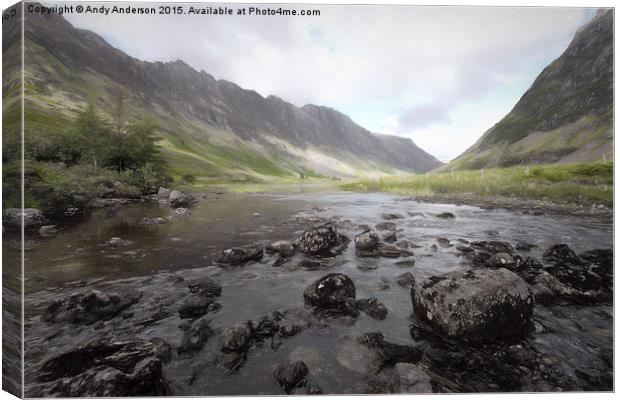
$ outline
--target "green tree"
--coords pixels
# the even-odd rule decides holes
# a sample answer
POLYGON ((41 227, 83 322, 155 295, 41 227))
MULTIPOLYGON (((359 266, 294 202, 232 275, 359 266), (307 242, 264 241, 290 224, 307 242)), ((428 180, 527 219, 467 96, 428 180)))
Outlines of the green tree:
MULTIPOLYGON (((93 105, 89 104, 85 109, 79 112, 74 124, 74 132, 77 139, 77 146, 82 159, 86 159, 93 163, 95 170, 99 168, 100 163, 106 156, 106 150, 109 145, 110 137, 110 129, 106 121, 98 116, 93 105)), ((67 146, 72 147, 69 143, 67 146)), ((64 150, 69 152, 69 149, 64 150)))
POLYGON ((161 163, 160 154, 160 149, 157 143, 159 137, 156 133, 157 125, 149 118, 142 120, 133 122, 127 127, 128 140, 131 144, 130 162, 135 167, 142 167, 148 162, 161 163))

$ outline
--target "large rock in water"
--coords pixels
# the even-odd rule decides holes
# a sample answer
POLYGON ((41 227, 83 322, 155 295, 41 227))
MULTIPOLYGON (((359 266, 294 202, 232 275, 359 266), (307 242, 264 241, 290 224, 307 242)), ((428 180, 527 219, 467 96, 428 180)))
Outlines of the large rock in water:
POLYGON ((115 397, 138 396, 164 396, 169 395, 169 388, 162 371, 162 362, 165 357, 160 346, 153 342, 141 340, 117 342, 94 341, 84 346, 52 358, 44 363, 37 378, 38 382, 44 382, 41 397, 53 396, 57 397, 115 397))
POLYGON ((332 273, 321 278, 309 285, 304 292, 304 299, 305 303, 313 306, 320 311, 324 311, 335 314, 354 315, 360 314, 357 310, 355 302, 356 290, 353 281, 345 275, 336 273, 332 273))
POLYGON ((172 190, 168 196, 170 203, 170 205, 174 208, 186 207, 190 205, 194 200, 192 196, 188 194, 181 192, 177 190, 172 190))
POLYGON ((9 208, 4 210, 3 215, 3 224, 14 227, 22 227, 22 215, 23 217, 23 226, 27 229, 41 226, 48 222, 39 209, 31 208, 24 208, 23 211, 19 208, 9 208))
POLYGON ((381 245, 381 240, 377 233, 374 230, 370 229, 363 232, 356 236, 354 240, 356 250, 369 251, 375 249, 381 245))
POLYGON ((349 239, 345 236, 340 234, 332 224, 328 223, 306 231, 294 243, 297 249, 304 254, 318 256, 333 256, 339 254, 345 248, 349 241, 349 239))
POLYGON ((258 261, 262 259, 263 255, 263 246, 259 244, 252 244, 246 246, 233 248, 222 251, 218 253, 214 256, 213 261, 217 264, 231 266, 242 266, 251 261, 258 261))
POLYGON ((421 368, 412 363, 397 363, 394 368, 388 384, 391 393, 432 393, 433 391, 429 375, 421 368))
POLYGON ((418 282, 412 287, 411 296, 415 315, 439 334, 449 339, 459 340, 472 343, 488 343, 496 339, 522 335, 527 330, 533 310, 533 297, 530 287, 516 274, 503 268, 499 269, 480 269, 456 271, 445 275, 418 282))

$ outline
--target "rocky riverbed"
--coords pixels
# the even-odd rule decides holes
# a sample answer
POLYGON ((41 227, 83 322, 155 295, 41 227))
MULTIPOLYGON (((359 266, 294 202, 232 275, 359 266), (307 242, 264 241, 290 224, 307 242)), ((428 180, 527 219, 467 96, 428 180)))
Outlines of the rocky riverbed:
POLYGON ((33 248, 26 253, 26 392, 27 396, 291 394, 592 390, 612 390, 612 269, 612 221, 598 216, 573 216, 427 203, 380 194, 312 193, 308 194, 195 196, 198 202, 175 208, 160 201, 101 208, 85 221, 58 227, 58 233, 46 238, 32 235, 33 248))

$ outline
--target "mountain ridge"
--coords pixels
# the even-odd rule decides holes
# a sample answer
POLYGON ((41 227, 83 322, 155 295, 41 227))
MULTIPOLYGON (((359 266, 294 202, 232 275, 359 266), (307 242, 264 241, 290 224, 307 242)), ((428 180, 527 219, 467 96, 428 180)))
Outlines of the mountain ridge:
MULTIPOLYGON (((121 86, 128 90, 135 114, 154 114, 167 141, 164 148, 175 153, 170 159, 174 162, 183 157, 178 141, 183 142, 196 157, 206 152, 204 163, 214 164, 212 159, 227 158, 225 168, 218 172, 215 164, 211 166, 210 176, 254 175, 253 165, 244 165, 243 157, 236 163, 229 154, 237 145, 250 158, 260 158, 260 163, 270 163, 281 173, 316 173, 321 175, 362 176, 368 173, 388 174, 403 172, 427 172, 442 164, 405 137, 399 141, 384 135, 377 135, 356 124, 349 116, 327 107, 310 104, 298 107, 273 95, 266 97, 223 79, 217 79, 203 70, 197 71, 182 60, 152 62, 139 60, 115 48, 94 32, 75 28, 61 16, 27 14, 25 24, 27 87, 34 88, 26 94, 27 106, 38 112, 67 119, 81 107, 94 100, 102 108, 107 104, 112 90, 121 86), (71 100, 60 103, 59 98, 71 100)), ((44 126, 35 127, 34 131, 43 134, 44 126)), ((195 167, 193 173, 200 173, 201 167, 195 167)), ((265 171, 258 171, 259 175, 270 175, 265 171)))

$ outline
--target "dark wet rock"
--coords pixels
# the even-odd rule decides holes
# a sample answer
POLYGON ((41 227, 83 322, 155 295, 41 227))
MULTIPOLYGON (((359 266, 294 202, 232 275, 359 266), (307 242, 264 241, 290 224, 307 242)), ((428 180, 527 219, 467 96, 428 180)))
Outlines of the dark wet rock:
POLYGON ((396 232, 393 232, 393 231, 383 235, 382 240, 385 242, 389 243, 393 243, 397 241, 397 236, 396 232))
POLYGON ((191 281, 188 284, 189 291, 205 297, 220 297, 222 290, 222 286, 218 284, 208 277, 202 277, 191 281))
POLYGON ((559 264, 573 264, 580 265, 584 264, 584 260, 577 256, 576 253, 565 244, 557 244, 552 246, 543 253, 543 259, 548 262, 559 264))
POLYGON ((121 239, 120 237, 112 237, 107 243, 108 246, 113 247, 125 247, 130 245, 133 243, 130 241, 121 239))
POLYGON ((41 394, 45 396, 76 397, 115 397, 138 396, 164 396, 170 394, 167 382, 163 374, 162 367, 163 362, 160 344, 142 340, 105 342, 107 341, 97 340, 86 345, 47 360, 43 365, 37 378, 39 382, 46 382, 41 394))
POLYGON ((20 228, 22 225, 22 216, 23 218, 23 225, 25 229, 33 228, 41 226, 48 222, 40 210, 33 208, 24 208, 22 213, 22 208, 8 208, 3 211, 3 225, 20 228))
POLYGON ((471 247, 477 250, 482 250, 492 254, 500 252, 507 253, 512 255, 514 253, 514 249, 512 245, 506 242, 500 241, 476 241, 471 243, 471 247))
POLYGON ((193 295, 184 301, 180 306, 178 311, 180 318, 197 318, 202 316, 210 312, 218 310, 221 306, 215 302, 213 298, 197 295, 193 295))
POLYGON ((379 266, 375 263, 364 263, 357 266, 357 269, 364 272, 376 270, 378 267, 379 266))
POLYGON ((160 187, 156 195, 158 199, 167 199, 170 197, 171 191, 172 190, 162 187, 160 187))
POLYGON ((328 223, 306 231, 294 242, 295 247, 302 253, 313 256, 322 256, 329 257, 340 254, 346 247, 349 241, 347 237, 339 233, 335 227, 330 223, 328 223))
POLYGON ((278 313, 277 323, 278 329, 278 335, 281 337, 291 337, 296 335, 311 326, 311 317, 303 311, 290 310, 282 313, 278 313))
POLYGON ((465 255, 468 254, 475 253, 475 249, 469 246, 459 245, 457 245, 456 248, 458 251, 465 255))
POLYGON ((367 299, 361 299, 357 300, 356 304, 359 310, 362 311, 370 316, 375 319, 382 320, 386 318, 388 313, 388 309, 375 297, 372 297, 367 299))
POLYGON ((499 232, 496 230, 485 230, 484 233, 489 236, 499 236, 499 232))
POLYGON ((188 207, 190 205, 195 201, 193 197, 189 194, 181 192, 177 190, 172 190, 170 193, 168 198, 170 202, 170 205, 174 208, 188 207))
POLYGON ((368 229, 355 237, 354 242, 357 250, 366 251, 370 251, 375 249, 381 245, 381 239, 374 230, 368 229))
POLYGON ((433 252, 437 252, 438 248, 436 244, 431 245, 430 247, 433 252))
POLYGON ((492 342, 497 339, 520 336, 527 332, 534 306, 532 291, 522 278, 506 269, 479 269, 455 271, 437 278, 416 282, 411 291, 412 302, 415 315, 441 336, 451 339, 474 343, 492 342))
POLYGON ((401 214, 397 213, 384 213, 380 215, 383 219, 388 220, 402 219, 405 217, 401 214))
POLYGON ((528 243, 526 242, 520 241, 516 244, 515 248, 516 250, 521 251, 528 252, 533 248, 538 247, 537 245, 528 243))
POLYGON ((495 268, 510 268, 515 265, 515 261, 511 255, 507 253, 496 253, 489 257, 486 261, 487 266, 495 268))
POLYGON ((579 257, 584 260, 592 264, 591 270, 602 278, 602 286, 606 289, 612 289, 613 285, 613 250, 609 249, 593 249, 580 254, 579 257))
POLYGON ((222 251, 214 255, 213 260, 214 263, 227 266, 242 266, 251 261, 258 261, 262 259, 263 255, 263 246, 259 244, 253 244, 245 246, 232 248, 222 251))
POLYGON ((181 207, 179 207, 172 210, 171 215, 172 218, 185 218, 191 216, 191 211, 187 208, 181 207))
POLYGON ((293 390, 305 387, 306 385, 309 372, 307 365, 302 361, 298 361, 293 363, 281 363, 276 366, 273 372, 274 378, 287 394, 291 394, 293 390))
POLYGON ((358 313, 355 304, 355 300, 356 292, 354 282, 347 276, 342 274, 334 273, 325 276, 319 279, 308 286, 304 292, 304 302, 314 307, 320 311, 325 311, 330 314, 343 315, 352 315, 356 316, 358 313))
POLYGON ((375 228, 380 231, 394 231, 397 229, 397 225, 393 222, 384 222, 376 225, 375 228))
POLYGON ((41 226, 38 232, 41 237, 43 238, 47 238, 52 236, 56 234, 58 231, 57 227, 54 225, 47 225, 45 226, 41 226))
POLYGON ((450 212, 445 212, 443 213, 438 214, 434 215, 438 218, 447 219, 452 219, 456 218, 454 214, 450 212))
POLYGON ((166 221, 164 218, 160 217, 156 217, 152 218, 145 217, 142 219, 142 223, 145 225, 161 225, 166 223, 166 221))
POLYGON ((403 249, 407 249, 411 247, 413 247, 411 243, 405 240, 403 240, 396 243, 394 244, 398 247, 403 249))
POLYGON ((397 266, 403 268, 410 268, 415 266, 415 260, 401 260, 403 261, 398 261, 394 264, 397 266))
POLYGON ((581 293, 566 285, 552 275, 545 271, 539 271, 533 278, 530 284, 536 303, 543 305, 549 305, 561 301, 571 301, 578 300, 582 295, 581 293))
POLYGON ((200 351, 208 341, 214 334, 214 332, 210 325, 209 321, 203 318, 201 318, 193 322, 184 332, 180 346, 176 349, 178 354, 185 354, 200 351))
POLYGON ((131 203, 131 200, 124 198, 94 198, 88 203, 88 207, 93 208, 98 208, 113 207, 126 205, 131 203))
POLYGON ((293 245, 293 242, 289 241, 281 240, 282 241, 277 241, 269 244, 265 247, 265 251, 269 254, 278 254, 284 258, 292 257, 295 253, 295 249, 293 245))
POLYGON ((394 367, 388 385, 389 389, 391 393, 432 393, 433 391, 429 375, 426 371, 414 364, 410 363, 397 363, 394 367))
POLYGON ((252 346, 252 331, 249 324, 237 324, 224 329, 223 334, 223 338, 222 351, 229 353, 238 353, 238 354, 246 352, 252 346))
POLYGON ((381 366, 392 366, 398 363, 404 362, 409 363, 416 363, 421 360, 423 353, 422 347, 416 346, 411 346, 391 343, 386 341, 382 333, 378 332, 372 332, 366 333, 360 338, 360 342, 374 351, 380 359, 381 366))
POLYGON ((414 276, 409 272, 407 272, 402 274, 397 277, 397 283, 401 286, 406 288, 410 288, 415 284, 416 280, 414 276))
POLYGON ((113 318, 129 307, 138 302, 141 297, 141 293, 133 293, 123 296, 113 293, 108 294, 97 290, 92 290, 88 292, 75 294, 65 299, 52 302, 48 307, 42 317, 43 321, 50 323, 69 323, 76 324, 90 325, 100 321, 104 321, 113 318))

